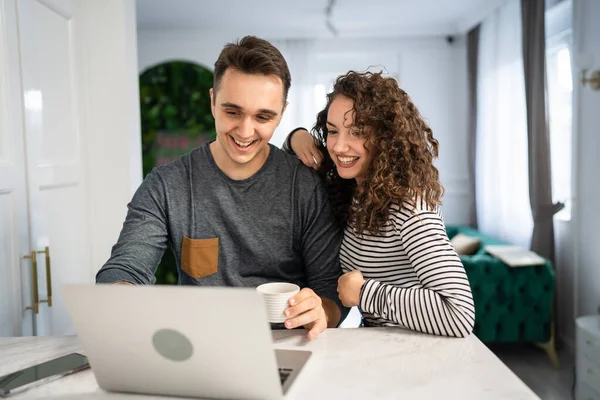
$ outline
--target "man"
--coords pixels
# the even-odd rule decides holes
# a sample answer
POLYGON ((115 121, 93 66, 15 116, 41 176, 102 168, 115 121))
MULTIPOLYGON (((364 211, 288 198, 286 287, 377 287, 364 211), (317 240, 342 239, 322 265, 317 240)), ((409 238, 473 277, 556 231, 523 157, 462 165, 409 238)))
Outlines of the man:
POLYGON ((309 330, 308 336, 311 340, 328 327, 336 327, 347 311, 337 297, 336 289, 340 271, 338 255, 341 237, 325 192, 320 181, 313 171, 301 165, 300 161, 268 143, 282 118, 291 81, 287 63, 279 51, 268 42, 255 37, 245 37, 239 42, 226 45, 215 64, 213 87, 210 92, 217 139, 201 146, 167 165, 156 168, 146 177, 132 199, 122 231, 109 259, 96 275, 96 283, 150 284, 155 282, 154 273, 167 245, 174 251, 179 271, 179 284, 206 286, 257 286, 265 282, 282 281, 296 283, 303 289, 291 299, 284 326, 289 329, 303 326, 309 330))

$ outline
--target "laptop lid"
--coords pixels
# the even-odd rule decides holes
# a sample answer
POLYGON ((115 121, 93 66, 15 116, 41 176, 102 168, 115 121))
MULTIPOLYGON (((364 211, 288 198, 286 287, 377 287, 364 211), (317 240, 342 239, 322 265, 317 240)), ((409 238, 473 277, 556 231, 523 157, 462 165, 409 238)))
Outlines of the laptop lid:
POLYGON ((283 391, 263 300, 253 288, 173 286, 88 285, 63 285, 65 300, 79 338, 100 387, 107 391, 198 397, 278 399, 282 397, 283 391))

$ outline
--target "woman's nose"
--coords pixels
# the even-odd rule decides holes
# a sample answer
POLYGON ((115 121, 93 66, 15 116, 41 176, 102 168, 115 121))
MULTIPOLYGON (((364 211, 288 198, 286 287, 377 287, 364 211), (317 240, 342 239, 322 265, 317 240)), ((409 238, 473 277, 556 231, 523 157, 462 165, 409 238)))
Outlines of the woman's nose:
POLYGON ((345 135, 340 133, 335 139, 335 144, 334 142, 333 150, 338 153, 342 153, 347 151, 349 146, 348 145, 348 140, 345 135))

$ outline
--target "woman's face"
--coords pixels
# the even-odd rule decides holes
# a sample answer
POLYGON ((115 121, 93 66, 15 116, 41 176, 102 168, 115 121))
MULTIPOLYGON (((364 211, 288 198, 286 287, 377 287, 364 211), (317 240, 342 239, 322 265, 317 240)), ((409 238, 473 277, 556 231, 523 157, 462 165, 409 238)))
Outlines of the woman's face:
POLYGON ((351 111, 354 105, 354 101, 344 95, 337 95, 330 105, 327 117, 327 130, 328 132, 326 142, 328 153, 334 162, 338 172, 339 176, 345 179, 355 179, 359 182, 365 178, 371 161, 370 152, 366 147, 367 137, 354 126, 354 113, 351 111))

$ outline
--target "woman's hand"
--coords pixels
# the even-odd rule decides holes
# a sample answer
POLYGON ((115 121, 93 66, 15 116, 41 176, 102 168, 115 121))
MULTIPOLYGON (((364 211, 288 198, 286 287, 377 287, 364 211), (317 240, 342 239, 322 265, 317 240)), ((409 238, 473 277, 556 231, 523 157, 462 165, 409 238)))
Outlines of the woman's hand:
POLYGON ((345 307, 349 307, 358 306, 360 303, 360 293, 362 286, 365 282, 365 280, 362 274, 358 269, 344 274, 338 279, 338 289, 337 289, 339 297, 345 307))
POLYGON ((292 150, 301 160, 306 166, 311 167, 317 170, 322 162, 322 154, 316 146, 313 136, 306 130, 300 129, 292 134, 290 143, 292 150))

